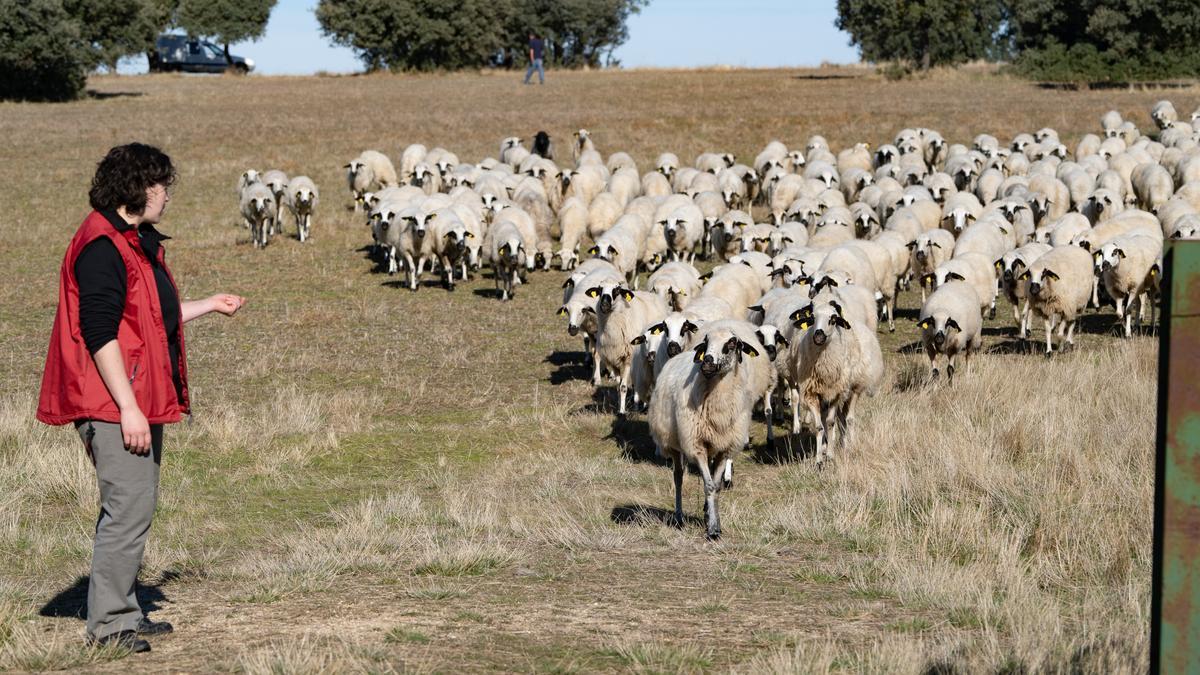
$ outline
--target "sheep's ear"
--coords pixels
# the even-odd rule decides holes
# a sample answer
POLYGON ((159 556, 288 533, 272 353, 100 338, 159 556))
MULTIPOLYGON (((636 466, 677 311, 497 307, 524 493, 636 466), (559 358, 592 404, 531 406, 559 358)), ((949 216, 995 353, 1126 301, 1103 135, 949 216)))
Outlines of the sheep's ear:
POLYGON ((766 310, 760 305, 748 306, 747 309, 749 311, 762 313, 766 310))
POLYGON ((556 315, 561 316, 565 315, 568 313, 567 308, 564 306, 559 308, 559 309, 556 313, 556 315))
POLYGON ((706 352, 707 346, 707 340, 701 343, 695 348, 694 363, 701 363, 703 360, 706 352))
POLYGON ((741 263, 746 266, 748 267, 752 267, 752 266, 748 261, 744 260, 742 260, 741 263))
POLYGON ((1030 271, 1027 270, 1018 277, 1018 280, 1025 281, 1029 280, 1031 277, 1030 271))
POLYGON ((927 330, 933 325, 930 319, 926 318, 921 321, 918 325, 922 330, 927 330))
MULTIPOLYGON (((351 164, 345 164, 342 168, 349 169, 351 168, 351 164)), ((245 174, 243 174, 243 177, 245 177, 245 174)))
POLYGON ((627 302, 631 302, 634 298, 634 294, 631 290, 623 288, 618 290, 619 295, 627 302))
POLYGON ((1086 241, 1087 240, 1083 240, 1079 242, 1079 246, 1085 250, 1091 251, 1091 247, 1090 242, 1086 241))
POLYGON ((651 334, 656 336, 661 334, 667 330, 665 323, 661 322, 656 324, 648 329, 651 334))
POLYGON ((942 248, 939 243, 931 241, 930 244, 933 247, 940 249, 942 248))
POLYGON ((598 255, 600 250, 598 246, 593 245, 587 252, 591 255, 598 255))
POLYGON ((593 308, 589 307, 584 307, 582 311, 583 311, 587 313, 595 314, 595 310, 593 308))
POLYGON ((948 318, 946 322, 946 328, 952 328, 956 330, 961 331, 962 330, 958 323, 952 318, 948 318))
POLYGON ((844 318, 839 314, 831 319, 832 324, 839 327, 846 329, 850 329, 851 327, 850 323, 844 318))
POLYGON ((595 298, 599 297, 601 293, 602 288, 597 286, 589 289, 585 292, 588 297, 595 298))
POLYGON ((640 345, 645 343, 646 339, 644 335, 639 335, 631 340, 630 345, 640 345))
POLYGON ((1002 271, 1003 269, 1003 259, 999 259, 994 262, 994 265, 997 271, 1002 271))
POLYGON ((966 280, 964 276, 956 272, 951 272, 946 275, 946 280, 959 280, 964 281, 966 280))
POLYGON ((468 239, 473 239, 476 237, 475 236, 472 232, 468 231, 466 231, 464 236, 468 239))
MULTIPOLYGON (((712 270, 700 276, 699 279, 702 281, 706 281, 711 279, 713 274, 712 270)), ((655 254, 656 258, 659 254, 655 254)))
POLYGON ((685 320, 681 328, 681 334, 686 335, 693 333, 698 331, 698 326, 689 320, 685 320))
POLYGON ((571 287, 573 287, 575 283, 573 279, 568 278, 562 285, 562 288, 565 289, 571 287))
POLYGON ((790 341, 781 334, 776 336, 776 340, 777 344, 786 347, 790 347, 790 341))
POLYGON ((793 283, 793 285, 798 286, 803 286, 811 284, 811 277, 807 276, 803 276, 796 279, 793 283))
POLYGON ((1044 277, 1056 281, 1057 281, 1061 278, 1056 273, 1048 269, 1044 273, 1044 277))
POLYGON ((1118 248, 1114 249, 1114 254, 1115 254, 1120 258, 1124 258, 1127 256, 1126 255, 1122 249, 1118 248))
POLYGON ((789 319, 793 321, 797 321, 803 318, 811 317, 812 313, 812 307, 808 306, 794 311, 794 312, 789 315, 789 319))
POLYGON ((840 304, 836 301, 830 301, 829 304, 835 311, 838 317, 842 316, 843 310, 840 304))
POLYGON ((759 352, 751 345, 747 342, 739 340, 738 343, 741 353, 745 354, 752 357, 756 357, 759 356, 759 352))
POLYGON ((907 247, 910 251, 911 250, 915 249, 916 245, 916 241, 911 241, 906 244, 906 249, 907 247))
POLYGON ((788 271, 786 267, 782 267, 773 270, 769 275, 770 277, 774 277, 786 274, 788 271))
POLYGON ((1152 278, 1157 276, 1160 272, 1159 265, 1156 263, 1152 265, 1149 271, 1148 276, 1152 278))

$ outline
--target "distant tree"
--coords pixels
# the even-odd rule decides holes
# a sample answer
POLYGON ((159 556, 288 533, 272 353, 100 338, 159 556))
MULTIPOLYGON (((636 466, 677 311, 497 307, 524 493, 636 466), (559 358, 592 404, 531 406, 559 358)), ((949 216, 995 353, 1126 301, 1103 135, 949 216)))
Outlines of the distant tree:
POLYGON ((81 37, 90 52, 90 66, 103 65, 110 71, 115 71, 118 60, 127 55, 144 53, 152 47, 157 36, 168 23, 170 11, 165 9, 160 0, 63 0, 63 5, 67 12, 78 24, 81 37))
POLYGON ((68 13, 61 0, 0 0, 0 98, 42 101, 67 100, 79 97, 83 91, 91 57, 81 37, 79 22, 68 13))
POLYGON ((849 33, 852 44, 858 46, 862 59, 873 62, 901 61, 923 69, 941 65, 957 65, 971 60, 997 57, 998 37, 1005 15, 1004 0, 837 0, 836 27, 849 33))
POLYGON ((1053 0, 1007 0, 1009 11, 1006 38, 1012 50, 1018 54, 1016 61, 1018 71, 1034 77, 1049 79, 1125 80, 1200 75, 1200 56, 1194 47, 1200 39, 1200 9, 1195 0, 1079 0, 1072 2, 1057 2, 1053 0))
POLYGON ((227 63, 233 64, 229 49, 230 44, 250 40, 257 40, 265 33, 268 21, 276 0, 179 0, 174 22, 191 36, 208 38, 223 45, 227 63))
POLYGON ((528 34, 531 30, 546 38, 551 48, 552 62, 567 67, 583 66, 596 67, 602 65, 602 59, 606 56, 611 60, 611 52, 628 39, 627 20, 632 15, 638 13, 650 0, 515 0, 514 12, 506 29, 507 46, 519 53, 524 52, 528 34))
POLYGON ((352 48, 369 72, 385 68, 396 70, 413 70, 458 69, 484 66, 506 44, 499 29, 512 13, 512 0, 320 0, 315 12, 323 33, 337 44, 352 48))
POLYGON ((420 70, 475 68, 492 64, 501 52, 508 54, 509 65, 518 60, 512 56, 524 54, 529 31, 546 37, 550 50, 548 62, 564 65, 600 65, 603 57, 628 38, 626 21, 649 0, 320 0, 315 12, 323 33, 337 44, 353 48, 367 69, 420 70))

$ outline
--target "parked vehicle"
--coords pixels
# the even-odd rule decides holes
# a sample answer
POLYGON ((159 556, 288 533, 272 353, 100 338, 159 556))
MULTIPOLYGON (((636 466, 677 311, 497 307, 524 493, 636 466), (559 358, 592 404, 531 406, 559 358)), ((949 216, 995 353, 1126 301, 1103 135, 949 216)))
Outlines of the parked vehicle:
POLYGON ((228 70, 243 74, 255 69, 253 59, 230 55, 231 64, 227 59, 224 50, 210 42, 181 35, 168 34, 159 36, 156 42, 156 49, 149 54, 149 68, 151 72, 174 71, 209 73, 222 73, 228 70))

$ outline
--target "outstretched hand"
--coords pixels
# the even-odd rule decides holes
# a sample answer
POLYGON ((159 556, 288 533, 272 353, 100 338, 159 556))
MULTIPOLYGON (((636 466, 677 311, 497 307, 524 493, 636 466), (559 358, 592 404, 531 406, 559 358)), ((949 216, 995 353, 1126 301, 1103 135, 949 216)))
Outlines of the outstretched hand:
POLYGON ((208 299, 211 304, 212 310, 227 316, 232 316, 247 302, 244 297, 232 294, 217 294, 212 296, 208 299))

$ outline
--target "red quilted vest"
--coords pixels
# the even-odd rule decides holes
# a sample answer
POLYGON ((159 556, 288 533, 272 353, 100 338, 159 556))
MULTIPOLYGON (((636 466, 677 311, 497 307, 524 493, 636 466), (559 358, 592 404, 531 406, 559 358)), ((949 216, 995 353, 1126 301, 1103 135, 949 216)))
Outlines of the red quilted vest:
MULTIPOLYGON (((93 211, 85 219, 68 246, 60 272, 59 302, 50 340, 36 418, 47 424, 59 425, 85 419, 120 423, 120 411, 107 389, 82 338, 79 320, 79 290, 74 274, 75 261, 85 247, 99 237, 109 237, 121 255, 126 271, 126 297, 117 339, 138 406, 150 424, 178 422, 190 409, 182 321, 179 330, 179 368, 182 385, 182 404, 177 396, 172 376, 167 338, 153 269, 140 244, 136 227, 120 232, 99 212, 93 211)), ((163 252, 160 246, 158 263, 163 265, 163 252)))

